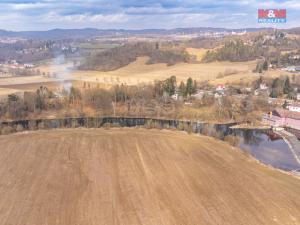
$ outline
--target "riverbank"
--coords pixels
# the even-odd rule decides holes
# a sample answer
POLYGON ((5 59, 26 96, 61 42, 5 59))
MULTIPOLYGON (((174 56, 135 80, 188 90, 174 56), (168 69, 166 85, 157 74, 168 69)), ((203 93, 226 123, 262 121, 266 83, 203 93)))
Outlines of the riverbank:
POLYGON ((167 119, 146 118, 126 117, 79 117, 75 118, 66 118, 44 119, 19 120, 13 121, 4 121, 0 122, 0 127, 3 135, 3 129, 10 133, 26 130, 48 129, 67 128, 76 128, 80 127, 93 128, 99 128, 105 126, 114 126, 127 127, 142 126, 148 128, 158 128, 175 129, 182 130, 193 133, 207 133, 210 137, 214 131, 221 132, 225 135, 228 130, 230 126, 234 125, 233 123, 229 124, 214 124, 198 121, 185 120, 167 119))
POLYGON ((273 127, 266 125, 254 125, 242 123, 243 124, 239 124, 229 127, 232 129, 243 129, 258 130, 269 130, 273 127))
POLYGON ((224 141, 229 143, 251 153, 257 159, 267 165, 271 165, 276 168, 288 171, 299 170, 299 164, 295 164, 294 158, 291 154, 287 144, 282 139, 279 135, 275 135, 270 129, 244 129, 240 128, 232 129, 231 127, 237 124, 212 124, 198 121, 180 120, 174 120, 147 118, 101 117, 81 117, 79 118, 45 119, 33 120, 28 120, 8 121, 0 123, 0 131, 2 135, 25 131, 61 129, 84 128, 94 128, 129 127, 141 127, 150 129, 155 128, 160 130, 164 129, 169 130, 173 130, 184 131, 188 133, 200 134, 224 141))

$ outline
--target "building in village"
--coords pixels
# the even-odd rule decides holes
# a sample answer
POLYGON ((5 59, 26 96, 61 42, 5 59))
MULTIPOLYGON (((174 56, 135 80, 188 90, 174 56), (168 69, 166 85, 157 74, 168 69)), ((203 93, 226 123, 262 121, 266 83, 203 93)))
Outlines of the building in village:
POLYGON ((204 97, 205 93, 205 91, 201 90, 197 90, 196 93, 192 94, 191 97, 193 97, 195 99, 200 100, 204 97))
POLYGON ((224 92, 226 90, 226 86, 223 84, 218 84, 216 87, 216 92, 224 92))
POLYGON ((171 97, 172 99, 176 101, 179 100, 179 96, 180 98, 179 93, 174 93, 171 97))
POLYGON ((32 64, 24 64, 24 68, 29 69, 34 67, 34 65, 32 64))
POLYGON ((289 104, 288 103, 287 109, 290 111, 295 112, 299 112, 300 114, 300 103, 298 102, 293 102, 289 104))
POLYGON ((263 116, 263 122, 274 127, 289 127, 300 130, 300 112, 297 112, 279 108, 274 110, 268 114, 263 116))
POLYGON ((262 96, 267 97, 271 94, 270 93, 269 89, 257 89, 254 91, 254 95, 257 96, 262 96))
POLYGON ((259 85, 259 89, 262 90, 267 90, 268 88, 267 84, 264 82, 263 82, 259 85))
POLYGON ((292 72, 299 72, 300 71, 300 67, 294 66, 290 66, 282 69, 283 71, 292 72))
POLYGON ((264 82, 262 82, 259 86, 259 88, 254 91, 254 95, 257 96, 266 96, 266 97, 270 95, 270 91, 266 83, 264 82))
POLYGON ((289 102, 285 99, 278 98, 274 98, 268 97, 268 103, 275 107, 281 107, 286 103, 284 102, 289 102))

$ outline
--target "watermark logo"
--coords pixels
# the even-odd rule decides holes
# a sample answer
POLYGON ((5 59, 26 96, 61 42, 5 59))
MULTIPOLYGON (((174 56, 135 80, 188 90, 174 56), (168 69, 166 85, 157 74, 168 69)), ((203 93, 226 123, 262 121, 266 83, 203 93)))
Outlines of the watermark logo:
POLYGON ((258 9, 258 23, 286 23, 286 18, 287 12, 286 14, 286 9, 258 9))

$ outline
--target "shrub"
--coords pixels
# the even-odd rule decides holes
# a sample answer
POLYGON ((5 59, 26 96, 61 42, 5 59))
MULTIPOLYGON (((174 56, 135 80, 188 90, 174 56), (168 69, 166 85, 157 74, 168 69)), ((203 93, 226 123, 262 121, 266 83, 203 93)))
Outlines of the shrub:
POLYGON ((38 123, 38 126, 37 126, 39 130, 41 129, 45 129, 45 125, 44 122, 42 122, 38 123))
POLYGON ((226 137, 225 135, 224 141, 228 142, 230 145, 235 146, 239 146, 240 140, 241 139, 237 136, 231 135, 227 135, 226 137))
POLYGON ((14 132, 14 129, 12 127, 6 126, 1 129, 1 134, 4 135, 10 134, 14 132))
POLYGON ((192 133, 192 125, 187 123, 184 123, 184 131, 186 131, 188 133, 192 133))
POLYGON ((147 120, 145 124, 144 125, 145 128, 147 129, 151 129, 152 127, 152 120, 147 120))
POLYGON ((35 120, 30 120, 32 121, 29 121, 28 127, 29 125, 29 130, 36 130, 37 128, 37 124, 35 120))
POLYGON ((18 124, 16 128, 17 133, 18 132, 22 132, 24 129, 23 125, 19 124, 18 124))

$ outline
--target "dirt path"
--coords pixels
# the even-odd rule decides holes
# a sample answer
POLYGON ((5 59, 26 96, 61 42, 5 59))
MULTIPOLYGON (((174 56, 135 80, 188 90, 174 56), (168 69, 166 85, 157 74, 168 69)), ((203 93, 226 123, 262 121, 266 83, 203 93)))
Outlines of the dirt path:
POLYGON ((133 225, 137 224, 156 225, 213 225, 217 224, 228 225, 273 225, 300 224, 300 179, 263 166, 239 150, 211 138, 189 135, 179 132, 126 128, 109 130, 99 129, 56 130, 21 133, 0 137, 0 225, 108 225, 112 224, 133 225))

